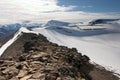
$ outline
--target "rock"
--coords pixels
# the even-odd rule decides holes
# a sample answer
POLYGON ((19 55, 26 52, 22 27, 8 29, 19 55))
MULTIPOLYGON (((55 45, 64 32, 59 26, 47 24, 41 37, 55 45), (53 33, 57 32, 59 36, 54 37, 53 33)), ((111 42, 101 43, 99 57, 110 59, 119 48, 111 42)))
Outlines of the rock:
POLYGON ((23 55, 18 58, 20 62, 21 61, 25 61, 26 59, 27 58, 23 55))
POLYGON ((16 76, 17 73, 18 75, 18 70, 14 67, 16 66, 13 66, 9 68, 11 72, 12 70, 16 76))
POLYGON ((59 77, 55 80, 62 80, 61 77, 59 77))
POLYGON ((27 69, 31 66, 27 63, 32 63, 30 62, 24 61, 23 63, 22 61, 23 69, 27 69))
POLYGON ((76 80, 76 79, 69 76, 65 77, 62 77, 62 80, 76 80))
POLYGON ((75 48, 70 49, 74 52, 77 52, 77 49, 75 48))
POLYGON ((9 80, 20 80, 16 77, 14 77, 9 80))
POLYGON ((66 66, 64 67, 60 67, 58 70, 60 74, 64 76, 68 76, 75 77, 77 74, 76 68, 75 70, 73 67, 66 66))
POLYGON ((10 66, 14 65, 14 61, 12 61, 4 60, 4 64, 1 65, 3 66, 7 66, 5 67, 10 66))
POLYGON ((1 74, 5 74, 6 75, 10 70, 11 69, 7 68, 1 72, 3 73, 1 74))
POLYGON ((26 75, 28 71, 24 70, 20 70, 20 71, 17 77, 20 78, 21 78, 26 75))
POLYGON ((33 75, 27 75, 22 78, 19 80, 29 80, 29 78, 33 75))
POLYGON ((16 68, 20 70, 23 68, 23 65, 19 64, 17 66, 16 64, 16 68))
POLYGON ((43 52, 42 52, 35 54, 34 56, 33 54, 31 58, 35 58, 42 57, 49 55, 50 54, 43 52))
POLYGON ((90 60, 88 56, 84 55, 83 54, 82 58, 84 62, 89 62, 89 60, 90 60))
POLYGON ((45 74, 38 72, 34 74, 33 74, 31 78, 28 80, 45 80, 45 74))
POLYGON ((51 74, 46 74, 45 79, 46 80, 56 80, 58 76, 58 74, 56 73, 49 73, 51 74))
POLYGON ((10 67, 9 67, 2 71, 2 75, 5 77, 7 78, 5 79, 10 79, 18 74, 18 70, 13 66, 12 66, 10 67))
POLYGON ((8 74, 8 78, 10 79, 16 75, 17 74, 13 71, 9 71, 8 74))
POLYGON ((5 70, 7 68, 5 67, 1 67, 0 70, 1 71, 5 70))
POLYGON ((0 65, 4 63, 4 60, 0 60, 0 65))
POLYGON ((7 79, 3 76, 0 76, 0 80, 5 80, 7 79))
POLYGON ((45 74, 41 75, 38 79, 43 80, 45 80, 45 74))
MULTIPOLYGON (((15 45, 21 49, 20 51, 17 52, 15 51, 11 51, 15 53, 11 55, 7 54, 10 56, 15 57, 15 58, 10 60, 10 62, 8 59, 0 60, 0 76, 2 76, 8 80, 28 80, 32 79, 45 80, 82 80, 81 77, 82 75, 80 74, 86 75, 83 77, 87 77, 90 69, 84 64, 88 63, 89 65, 89 57, 85 56, 86 55, 82 56, 82 54, 77 52, 78 51, 74 48, 68 48, 64 46, 60 46, 56 44, 49 42, 44 36, 32 34, 27 35, 27 33, 23 33, 23 36, 20 37, 20 40, 17 41, 16 44, 20 43, 20 48, 19 46, 15 45), (81 69, 86 69, 86 71, 85 71, 81 69), (26 37, 27 39, 27 40, 25 39, 26 37), (19 54, 18 52, 19 52, 21 53, 19 54), (78 75, 79 72, 79 77, 78 75), (22 41, 24 42, 21 42, 22 41)), ((11 47, 15 50, 17 48, 15 47, 11 47)))
POLYGON ((42 78, 40 79, 45 78, 45 74, 39 73, 41 72, 37 72, 33 74, 32 77, 34 79, 39 79, 42 78))

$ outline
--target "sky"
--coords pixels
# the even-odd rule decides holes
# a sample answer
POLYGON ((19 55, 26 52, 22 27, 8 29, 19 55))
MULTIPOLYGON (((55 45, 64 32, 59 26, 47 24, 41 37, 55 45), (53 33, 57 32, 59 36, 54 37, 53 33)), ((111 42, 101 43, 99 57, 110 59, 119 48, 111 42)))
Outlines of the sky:
POLYGON ((93 12, 120 12, 120 0, 59 0, 59 5, 63 5, 63 4, 67 6, 72 5, 78 6, 77 7, 75 10, 79 11, 82 10, 80 11, 93 12))
POLYGON ((52 19, 57 20, 61 20, 71 22, 78 22, 82 20, 89 20, 99 18, 120 18, 120 0, 0 0, 0 22, 1 24, 8 23, 13 23, 22 21, 27 20, 35 21, 44 22, 48 21, 52 19))

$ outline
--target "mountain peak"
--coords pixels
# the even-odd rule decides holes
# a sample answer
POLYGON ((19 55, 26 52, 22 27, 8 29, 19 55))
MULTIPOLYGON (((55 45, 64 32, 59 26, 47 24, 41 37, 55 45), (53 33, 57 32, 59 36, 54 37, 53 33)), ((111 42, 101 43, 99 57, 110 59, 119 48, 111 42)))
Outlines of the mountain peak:
POLYGON ((61 21, 55 20, 52 20, 48 21, 48 23, 44 26, 67 26, 71 23, 61 21))

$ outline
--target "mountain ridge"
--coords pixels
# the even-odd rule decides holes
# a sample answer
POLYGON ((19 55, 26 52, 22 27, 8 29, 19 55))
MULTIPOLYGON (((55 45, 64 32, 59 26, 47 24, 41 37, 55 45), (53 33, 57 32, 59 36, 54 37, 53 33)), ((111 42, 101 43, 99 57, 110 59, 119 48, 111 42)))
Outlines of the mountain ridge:
POLYGON ((68 48, 65 46, 60 46, 54 43, 48 41, 47 38, 40 34, 33 33, 33 32, 26 29, 27 28, 22 28, 18 31, 22 31, 20 33, 18 32, 16 33, 21 34, 22 32, 22 35, 17 36, 14 42, 8 47, 7 48, 0 58, 0 78, 4 80, 8 79, 11 80, 25 80, 30 79, 57 80, 61 79, 64 80, 118 80, 118 77, 114 76, 113 73, 113 72, 108 71, 103 68, 99 68, 89 62, 90 58, 85 55, 83 55, 80 53, 74 48, 68 48), (4 66, 6 65, 10 67, 8 67, 4 66), (104 76, 103 74, 104 72, 104 76))

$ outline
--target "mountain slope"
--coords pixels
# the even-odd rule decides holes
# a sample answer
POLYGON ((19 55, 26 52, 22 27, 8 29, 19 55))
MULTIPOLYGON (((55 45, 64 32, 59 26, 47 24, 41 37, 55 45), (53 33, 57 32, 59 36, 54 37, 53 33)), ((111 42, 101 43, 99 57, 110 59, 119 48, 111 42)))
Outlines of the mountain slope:
POLYGON ((31 79, 50 80, 73 80, 118 80, 118 77, 114 76, 112 72, 108 71, 107 71, 103 68, 94 65, 90 63, 89 62, 89 57, 80 53, 74 48, 68 48, 64 46, 60 46, 54 43, 48 41, 47 38, 40 34, 39 35, 34 32, 28 30, 24 28, 22 28, 17 32, 15 36, 18 34, 20 34, 16 37, 11 38, 14 39, 14 42, 6 48, 2 55, 0 59, 0 79, 7 80, 24 80, 31 79))
POLYGON ((116 25, 112 24, 106 25, 106 24, 102 26, 78 26, 81 28, 79 29, 68 27, 52 28, 40 28, 32 29, 35 31, 42 34, 48 38, 51 42, 57 43, 57 44, 66 46, 71 48, 72 47, 78 48, 77 49, 78 51, 83 53, 89 56, 93 62, 95 62, 102 65, 108 69, 113 70, 118 73, 120 73, 120 64, 119 62, 120 60, 118 56, 120 56, 120 48, 119 44, 120 46, 119 40, 120 42, 120 25, 116 25), (104 29, 95 29, 99 27, 100 27, 104 29), (89 27, 88 29, 86 28, 89 27), (103 28, 105 27, 105 29, 103 28))
MULTIPOLYGON (((22 32, 27 33, 36 33, 31 31, 30 31, 27 29, 23 27, 18 30, 20 31, 17 31, 14 35, 12 39, 11 39, 3 45, 0 49, 0 55, 2 55, 7 48, 15 41, 24 33, 22 32)), ((8 50, 8 52, 9 52, 9 51, 8 50)))

